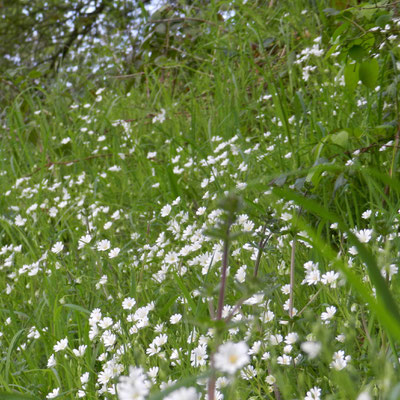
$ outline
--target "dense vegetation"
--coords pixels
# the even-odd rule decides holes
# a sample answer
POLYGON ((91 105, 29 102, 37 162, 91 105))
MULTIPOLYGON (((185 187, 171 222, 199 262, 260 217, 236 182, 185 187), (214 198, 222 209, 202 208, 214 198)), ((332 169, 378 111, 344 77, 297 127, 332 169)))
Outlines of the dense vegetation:
POLYGON ((5 1, 0 27, 4 40, 1 77, 2 93, 0 167, 0 244, 0 397, 7 399, 117 399, 121 400, 268 399, 400 399, 399 222, 399 157, 400 3, 396 1, 251 1, 169 2, 168 6, 150 9, 148 2, 106 1, 16 3, 5 1), (55 15, 48 30, 37 17, 36 6, 55 15), (33 49, 28 32, 34 20, 41 35, 33 49), (68 7, 75 7, 70 27, 61 24, 68 7), (83 31, 67 44, 75 28, 83 31), (21 13, 32 19, 16 24, 21 13), (84 19, 97 10, 96 19, 84 19), (67 40, 53 40, 56 33, 67 40))

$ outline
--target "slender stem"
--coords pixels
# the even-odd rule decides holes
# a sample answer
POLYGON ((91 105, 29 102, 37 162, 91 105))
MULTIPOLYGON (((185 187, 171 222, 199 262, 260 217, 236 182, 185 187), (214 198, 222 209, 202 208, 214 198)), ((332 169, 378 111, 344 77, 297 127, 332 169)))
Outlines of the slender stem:
MULTIPOLYGON (((224 303, 225 292, 227 271, 228 265, 229 251, 230 239, 229 241, 230 228, 233 221, 229 218, 226 229, 226 237, 225 235, 223 254, 221 272, 221 283, 218 302, 218 306, 217 311, 216 320, 221 320, 224 303)), ((208 400, 215 400, 215 392, 216 380, 214 364, 214 353, 212 353, 210 358, 210 362, 211 374, 208 383, 208 400)))
POLYGON ((310 299, 308 302, 303 308, 297 315, 298 316, 300 316, 306 309, 315 299, 321 291, 322 288, 320 288, 310 299))
POLYGON ((294 279, 295 259, 295 254, 296 236, 294 236, 292 242, 291 254, 290 273, 290 287, 289 308, 289 315, 291 319, 293 316, 293 307, 294 279))
MULTIPOLYGON (((257 277, 262 254, 264 248, 268 240, 268 238, 266 238, 262 237, 260 241, 258 246, 259 250, 257 256, 256 263, 255 261, 254 277, 257 277)), ((265 224, 262 232, 262 236, 264 237, 267 226, 265 224)))
POLYGON ((224 243, 224 246, 222 262, 221 279, 221 284, 220 288, 218 304, 217 313, 217 320, 221 320, 222 318, 222 313, 224 302, 226 282, 226 277, 228 265, 229 249, 229 232, 231 224, 230 220, 229 222, 228 220, 226 236, 224 243))
MULTIPOLYGON (((275 395, 275 399, 277 400, 281 400, 281 396, 278 388, 275 382, 272 386, 273 386, 274 393, 275 395)), ((270 375, 272 375, 272 372, 270 367, 268 364, 267 368, 269 376, 270 375)))
POLYGON ((214 352, 210 357, 210 362, 211 374, 208 382, 208 386, 207 390, 208 394, 207 399, 210 400, 214 400, 215 398, 215 393, 216 381, 214 363, 214 352))

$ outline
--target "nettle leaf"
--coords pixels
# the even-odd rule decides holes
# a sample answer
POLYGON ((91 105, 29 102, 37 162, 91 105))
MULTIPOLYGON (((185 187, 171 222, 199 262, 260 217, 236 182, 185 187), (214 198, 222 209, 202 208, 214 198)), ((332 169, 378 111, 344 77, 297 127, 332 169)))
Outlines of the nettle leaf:
POLYGON ((379 74, 379 65, 378 60, 374 58, 374 59, 369 60, 364 62, 360 65, 359 72, 359 78, 363 84, 367 87, 371 89, 373 89, 376 87, 379 74))
POLYGON ((344 70, 344 75, 346 87, 351 91, 354 91, 357 86, 359 79, 359 64, 347 64, 344 70))

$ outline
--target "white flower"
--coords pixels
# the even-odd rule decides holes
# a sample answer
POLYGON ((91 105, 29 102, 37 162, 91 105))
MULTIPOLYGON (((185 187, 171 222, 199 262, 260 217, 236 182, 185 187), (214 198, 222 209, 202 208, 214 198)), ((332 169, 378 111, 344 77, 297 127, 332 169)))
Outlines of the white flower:
POLYGON ((372 400, 372 398, 368 391, 364 391, 362 392, 358 395, 358 396, 356 400, 372 400))
POLYGON ((111 245, 110 241, 106 239, 102 240, 97 243, 97 250, 100 251, 105 251, 109 249, 110 249, 111 245))
POLYGON ((83 385, 87 383, 88 383, 89 379, 89 372, 85 372, 80 378, 81 384, 83 385))
POLYGON ((105 347, 112 347, 115 343, 116 339, 116 335, 111 332, 111 331, 108 330, 104 332, 102 336, 102 340, 104 344, 105 347))
POLYGON ((206 207, 199 207, 196 212, 196 215, 200 216, 204 214, 206 210, 206 207))
POLYGON ((55 352, 58 352, 64 350, 68 345, 68 338, 63 338, 65 339, 62 339, 55 344, 53 348, 55 352))
POLYGON ((170 317, 170 323, 172 324, 176 324, 181 320, 182 316, 181 314, 175 314, 170 317))
POLYGON ((277 357, 277 363, 281 365, 291 365, 292 361, 292 357, 286 354, 282 354, 284 355, 277 357))
POLYGON ((191 361, 191 366, 196 367, 202 366, 206 364, 206 359, 207 361, 208 357, 205 345, 201 345, 192 350, 190 359, 191 361))
POLYGON ((362 213, 362 218, 365 219, 369 219, 371 217, 372 213, 372 211, 370 210, 366 210, 366 211, 362 213))
POLYGON ((250 380, 255 377, 257 376, 257 370, 251 365, 244 367, 240 374, 243 380, 250 380))
POLYGON ((341 370, 345 368, 350 360, 351 360, 351 356, 345 356, 345 355, 344 351, 341 350, 334 353, 332 359, 333 357, 333 360, 330 365, 330 366, 332 369, 341 370))
POLYGON ((177 262, 178 262, 179 258, 177 253, 173 251, 171 251, 167 253, 165 257, 165 262, 168 264, 173 264, 177 262))
POLYGON ((319 342, 309 341, 305 341, 307 342, 303 342, 300 347, 306 353, 310 359, 317 357, 320 352, 321 348, 321 343, 319 342))
POLYGON ((49 216, 51 217, 55 217, 57 215, 58 211, 59 210, 55 207, 51 207, 49 210, 49 216))
POLYGON ((153 344, 154 343, 158 346, 162 346, 167 343, 168 339, 168 335, 164 334, 160 334, 153 340, 153 344))
POLYGON ((265 379, 266 383, 270 385, 272 385, 276 382, 276 378, 272 375, 268 375, 265 379))
POLYGON ((144 400, 149 392, 150 386, 150 382, 146 377, 142 368, 133 367, 131 366, 129 370, 129 376, 121 376, 117 385, 117 389, 118 395, 119 400, 144 400))
POLYGON ((323 312, 321 315, 321 320, 325 322, 326 324, 329 323, 331 318, 333 318, 333 317, 336 312, 336 307, 332 306, 326 308, 326 312, 323 312))
POLYGON ((130 310, 136 305, 136 300, 133 298, 127 297, 129 298, 124 299, 124 302, 123 300, 122 305, 123 309, 130 310))
POLYGON ((166 110, 162 108, 160 111, 160 113, 154 116, 152 120, 153 123, 158 122, 162 123, 164 122, 166 117, 165 116, 166 110))
POLYGON ((79 240, 78 245, 78 249, 80 249, 82 248, 92 240, 92 237, 89 233, 88 235, 82 236, 79 240))
POLYGON ((219 346, 218 350, 214 358, 215 366, 218 370, 232 374, 243 367, 250 362, 250 358, 248 354, 249 349, 247 344, 242 341, 237 343, 229 342, 223 344, 219 346))
POLYGON ((320 400, 321 398, 321 389, 317 387, 313 387, 313 388, 309 390, 306 394, 306 397, 303 399, 306 400, 320 400))
POLYGON ((54 354, 52 354, 49 358, 48 360, 47 367, 50 368, 55 366, 56 364, 56 362, 54 354))
POLYGON ((303 282, 308 284, 309 286, 314 285, 316 285, 320 280, 320 272, 318 269, 314 269, 307 273, 307 274, 303 282))
POLYGON ((373 231, 372 229, 363 229, 355 233, 358 239, 361 243, 367 243, 371 240, 373 231))
POLYGON ((56 388, 45 397, 48 399, 56 398, 59 394, 60 390, 60 388, 56 388))
POLYGON ((117 257, 120 252, 120 248, 116 247, 117 248, 114 248, 110 251, 108 255, 110 259, 117 257))
POLYGON ((27 220, 26 218, 22 218, 21 215, 17 215, 15 218, 15 225, 17 226, 21 226, 25 225, 25 224, 27 220))
POLYGON ((78 349, 73 349, 73 352, 76 357, 82 357, 84 354, 86 350, 87 346, 85 345, 80 345, 78 349))
POLYGON ((323 274, 321 280, 323 284, 328 285, 332 288, 336 288, 336 282, 339 277, 339 273, 332 271, 328 271, 327 273, 323 274))
POLYGON ((187 388, 183 387, 174 391, 164 398, 164 400, 198 400, 199 396, 196 391, 194 387, 187 388))
POLYGON ((170 213, 172 209, 171 205, 168 204, 164 206, 161 210, 161 216, 164 217, 168 216, 170 213))
POLYGON ((246 277, 246 271, 247 267, 246 265, 242 265, 237 271, 235 275, 235 281, 236 279, 239 283, 243 283, 245 281, 246 277))
POLYGON ((64 246, 62 242, 56 242, 53 246, 51 250, 53 253, 57 254, 61 252, 63 250, 64 246))
POLYGON ((338 335, 337 335, 335 339, 341 343, 344 343, 346 338, 345 339, 345 335, 344 334, 340 334, 338 335))
POLYGON ((298 334, 295 332, 290 332, 285 338, 285 343, 288 344, 294 344, 298 339, 298 334))

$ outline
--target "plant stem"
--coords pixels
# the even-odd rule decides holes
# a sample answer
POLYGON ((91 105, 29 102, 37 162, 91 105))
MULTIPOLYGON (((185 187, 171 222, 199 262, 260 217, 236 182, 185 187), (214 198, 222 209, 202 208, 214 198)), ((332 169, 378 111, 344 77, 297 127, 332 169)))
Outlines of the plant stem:
POLYGON ((295 251, 296 239, 296 235, 294 235, 292 242, 291 254, 290 273, 290 287, 289 308, 289 315, 291 319, 293 316, 293 301, 294 283, 294 279, 295 259, 295 251))
POLYGON ((224 246, 222 262, 221 279, 221 284, 220 288, 218 304, 217 313, 217 320, 222 320, 222 313, 224 302, 226 282, 226 277, 228 265, 229 249, 230 242, 229 237, 229 232, 231 224, 231 221, 228 221, 227 226, 226 237, 224 241, 224 246))
MULTIPOLYGON (((218 302, 218 306, 217 311, 216 320, 221 320, 224 303, 227 270, 228 266, 229 251, 230 239, 230 228, 232 224, 232 220, 230 217, 227 222, 226 233, 224 241, 224 245, 222 262, 221 273, 221 283, 218 302)), ((208 400, 215 400, 215 390, 216 382, 214 364, 214 353, 212 353, 210 357, 210 362, 211 374, 208 383, 208 400)))
MULTIPOLYGON (((255 261, 254 277, 257 277, 262 254, 264 248, 268 240, 268 238, 266 238, 262 237, 259 243, 259 250, 257 256, 256 263, 255 261)), ((265 224, 262 232, 262 236, 264 236, 267 227, 265 224)))

